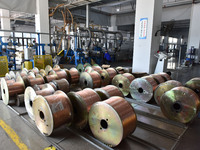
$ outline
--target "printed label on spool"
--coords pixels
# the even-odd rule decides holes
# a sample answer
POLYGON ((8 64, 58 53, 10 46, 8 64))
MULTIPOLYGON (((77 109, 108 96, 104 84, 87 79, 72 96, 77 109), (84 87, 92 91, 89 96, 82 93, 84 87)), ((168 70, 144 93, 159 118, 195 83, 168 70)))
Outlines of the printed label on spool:
POLYGON ((64 107, 61 101, 57 102, 59 103, 53 103, 55 104, 51 105, 51 109, 53 114, 60 111, 64 110, 64 107))

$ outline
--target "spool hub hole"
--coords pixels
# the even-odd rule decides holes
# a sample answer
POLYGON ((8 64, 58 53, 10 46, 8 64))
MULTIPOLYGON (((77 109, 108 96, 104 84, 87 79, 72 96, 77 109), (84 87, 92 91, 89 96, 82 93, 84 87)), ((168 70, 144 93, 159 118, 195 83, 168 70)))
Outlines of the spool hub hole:
POLYGON ((105 79, 104 76, 101 76, 101 79, 104 80, 105 79))
POLYGON ((82 72, 81 68, 80 70, 79 68, 79 72, 82 72))
POLYGON ((119 83, 119 88, 123 88, 123 84, 121 83, 119 83))
POLYGON ((87 81, 85 79, 84 84, 87 85, 87 81))
POLYGON ((143 88, 139 88, 138 91, 139 93, 143 93, 144 92, 143 88))
POLYGON ((106 129, 108 128, 108 124, 106 120, 102 119, 100 122, 101 128, 106 129))
POLYGON ((33 103, 30 99, 29 102, 29 103, 32 108, 33 103))
POLYGON ((173 105, 173 108, 177 113, 181 111, 182 109, 182 107, 180 103, 179 102, 175 102, 173 105))
POLYGON ((3 89, 3 93, 5 94, 5 89, 3 89))
POLYGON ((43 112, 41 111, 39 111, 39 115, 42 120, 44 120, 45 117, 43 112))

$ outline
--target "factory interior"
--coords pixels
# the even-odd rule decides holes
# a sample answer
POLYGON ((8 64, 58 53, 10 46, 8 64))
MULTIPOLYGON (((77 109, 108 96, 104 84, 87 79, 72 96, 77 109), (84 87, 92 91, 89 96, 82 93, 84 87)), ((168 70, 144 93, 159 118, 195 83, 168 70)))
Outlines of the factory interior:
POLYGON ((0 150, 125 150, 200 150, 200 144, 200 29, 200 0, 0 0, 0 146, 0 150))

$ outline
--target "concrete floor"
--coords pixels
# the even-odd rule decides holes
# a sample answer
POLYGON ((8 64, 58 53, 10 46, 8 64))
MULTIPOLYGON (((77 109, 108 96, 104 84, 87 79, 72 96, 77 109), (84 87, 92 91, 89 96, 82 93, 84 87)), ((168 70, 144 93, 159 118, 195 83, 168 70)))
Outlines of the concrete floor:
MULTIPOLYGON (((28 116, 24 107, 18 108, 20 107, 13 107, 5 106, 1 100, 0 103, 0 125, 2 121, 12 128, 16 134, 27 147, 32 150, 38 150, 43 149, 52 145, 58 148, 56 149, 78 150, 89 149, 87 150, 94 149, 111 149, 111 148, 102 143, 95 139, 87 129, 83 131, 79 131, 72 128, 68 128, 64 126, 56 130, 52 136, 47 138, 40 133, 37 128, 34 124, 34 122, 30 120, 28 116)), ((175 149, 180 150, 199 150, 200 144, 199 145, 200 133, 200 120, 198 117, 189 125, 187 130, 178 143, 175 147, 175 149)), ((183 83, 183 84, 191 78, 200 76, 200 65, 196 65, 191 68, 184 68, 181 70, 171 70, 173 79, 177 80, 183 83)), ((10 137, 6 130, 10 129, 4 129, 0 127, 0 140, 1 150, 13 150, 18 149, 17 144, 13 142, 12 138, 17 138, 15 137, 10 137)), ((150 148, 141 144, 135 143, 131 145, 128 138, 121 143, 116 149, 159 149, 157 148, 150 148)), ((124 62, 123 66, 128 66, 129 62, 124 62)), ((137 130, 135 134, 140 134, 142 130, 141 131, 137 130)))

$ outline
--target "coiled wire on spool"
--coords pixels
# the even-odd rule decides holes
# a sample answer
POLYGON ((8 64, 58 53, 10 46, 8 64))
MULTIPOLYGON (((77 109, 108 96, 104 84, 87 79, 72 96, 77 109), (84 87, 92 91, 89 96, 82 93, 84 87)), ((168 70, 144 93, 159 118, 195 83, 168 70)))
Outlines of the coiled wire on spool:
POLYGON ((130 87, 130 93, 133 99, 136 100, 141 101, 148 102, 152 99, 153 95, 153 93, 155 90, 158 84, 157 83, 154 79, 153 77, 149 76, 144 76, 146 77, 138 78, 135 79, 131 82, 130 87))
POLYGON ((186 82, 185 85, 187 87, 191 89, 196 93, 197 93, 200 98, 200 78, 192 78, 192 79, 186 82))
POLYGON ((194 119, 196 117, 198 110, 199 112, 200 101, 198 96, 195 92, 188 88, 184 87, 177 87, 175 88, 174 88, 162 95, 161 99, 160 104, 161 109, 164 115, 169 119, 183 123, 187 123, 194 119))
POLYGON ((68 77, 69 81, 70 84, 75 84, 79 83, 79 80, 80 76, 79 71, 75 68, 71 68, 69 71, 69 79, 68 77))
POLYGON ((152 76, 157 83, 158 85, 165 82, 165 79, 163 78, 164 77, 158 74, 152 74, 149 76, 152 76))
POLYGON ((109 68, 105 70, 108 72, 110 80, 110 84, 112 80, 117 74, 117 71, 113 68, 109 68))
MULTIPOLYGON (((6 78, 4 78, 5 80, 7 84, 10 84, 15 82, 15 80, 6 78)), ((0 99, 2 99, 2 95, 1 86, 1 81, 0 79, 0 99)), ((2 78, 3 79, 2 77, 1 80, 2 78)))
POLYGON ((8 105, 9 104, 9 100, 12 98, 16 99, 17 94, 23 94, 25 89, 25 86, 23 80, 19 75, 16 80, 16 82, 7 83, 5 79, 1 79, 1 89, 2 97, 4 104, 8 105))
POLYGON ((78 128, 82 129, 82 128, 86 127, 86 126, 88 122, 88 114, 92 105, 96 102, 101 101, 101 99, 97 93, 94 90, 87 88, 83 90, 78 92, 71 92, 67 94, 70 99, 72 103, 74 112, 74 116, 73 125, 75 125, 77 129, 78 128))
POLYGON ((68 79, 67 72, 64 70, 60 70, 56 71, 57 78, 58 80, 61 79, 68 79))
POLYGON ((66 79, 63 79, 59 80, 54 80, 52 81, 56 86, 58 91, 59 90, 60 90, 67 94, 70 90, 70 86, 68 81, 66 79))
POLYGON ((44 78, 39 74, 38 75, 37 73, 36 78, 29 78, 26 76, 23 77, 23 81, 24 81, 26 87, 31 86, 38 85, 46 83, 45 82, 44 78))
POLYGON ((168 74, 164 72, 162 72, 160 73, 157 74, 160 75, 164 78, 165 81, 172 80, 171 76, 168 74))
POLYGON ((160 104, 160 100, 163 94, 172 89, 179 86, 183 86, 182 85, 179 81, 172 80, 168 80, 170 81, 167 81, 158 85, 159 86, 155 89, 154 94, 154 99, 159 106, 160 104))
POLYGON ((120 89, 119 91, 119 88, 113 85, 107 85, 107 86, 100 88, 95 89, 95 90, 99 95, 100 96, 102 101, 107 99, 113 96, 117 96, 124 97, 123 93, 122 93, 120 89))
POLYGON ((33 102, 36 96, 36 95, 40 95, 45 96, 53 94, 57 89, 55 91, 54 87, 47 83, 48 84, 38 85, 37 84, 37 88, 27 87, 24 93, 24 97, 25 107, 28 113, 29 117, 33 120, 34 120, 33 110, 32 108, 33 102))
POLYGON ((90 73, 85 72, 81 73, 80 78, 80 84, 82 88, 82 89, 87 88, 97 88, 101 87, 101 77, 98 72, 94 71, 90 73))
POLYGON ((123 73, 125 74, 119 74, 114 77, 112 81, 112 84, 118 87, 122 92, 124 96, 127 96, 129 94, 130 90, 130 89, 129 87, 131 83, 135 78, 132 74, 128 73, 123 73))
POLYGON ((102 142, 112 147, 119 145, 122 140, 132 133, 133 133, 136 128, 137 120, 137 118, 133 108, 124 98, 116 96, 114 96, 102 102, 98 102, 93 105, 90 110, 89 115, 89 125, 92 132, 95 137, 102 142))
POLYGON ((53 130, 65 124, 66 124, 70 125, 73 119, 73 108, 69 98, 68 97, 64 92, 60 91, 56 91, 53 95, 45 96, 46 97, 41 96, 37 96, 35 99, 33 103, 33 110, 35 118, 35 122, 37 127, 42 134, 46 136, 50 136, 52 134, 53 130))

